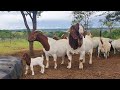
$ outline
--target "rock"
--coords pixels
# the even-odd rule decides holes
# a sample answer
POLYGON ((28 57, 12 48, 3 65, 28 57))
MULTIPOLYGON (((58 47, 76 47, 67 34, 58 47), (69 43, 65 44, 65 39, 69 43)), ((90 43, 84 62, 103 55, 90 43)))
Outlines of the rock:
POLYGON ((11 56, 0 56, 0 79, 19 79, 23 74, 23 67, 22 60, 20 58, 11 56))

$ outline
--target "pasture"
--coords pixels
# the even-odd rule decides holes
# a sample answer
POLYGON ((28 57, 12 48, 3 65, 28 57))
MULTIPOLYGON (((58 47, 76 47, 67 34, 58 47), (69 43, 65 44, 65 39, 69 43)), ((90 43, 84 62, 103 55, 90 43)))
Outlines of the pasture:
MULTIPOLYGON (((66 62, 62 65, 60 64, 61 62, 61 58, 58 58, 57 62, 58 64, 58 70, 54 69, 54 62, 52 57, 50 57, 50 67, 47 69, 45 69, 45 74, 41 74, 39 71, 41 70, 39 66, 34 67, 35 75, 33 76, 31 75, 31 71, 29 70, 27 75, 22 75, 24 76, 20 78, 23 79, 119 79, 120 77, 120 53, 118 52, 114 56, 113 52, 114 51, 110 52, 110 57, 108 57, 108 59, 103 58, 105 57, 100 56, 100 58, 97 58, 97 54, 95 51, 93 54, 93 63, 91 66, 88 62, 89 58, 87 54, 86 57, 86 63, 84 63, 84 67, 83 70, 78 69, 79 55, 73 55, 72 66, 72 68, 71 69, 67 69, 68 60, 66 56, 65 61, 66 62)), ((18 37, 18 39, 5 40, 1 40, 0 43, 0 55, 9 55, 21 58, 24 52, 29 52, 29 44, 26 38, 21 38, 22 36, 20 37, 18 37)), ((38 42, 34 42, 34 48, 35 56, 41 56, 42 52, 41 48, 42 49, 43 48, 42 45, 38 42)), ((113 30, 113 33, 117 32, 116 36, 116 38, 114 34, 112 34, 113 39, 115 39, 120 38, 120 32, 115 30, 113 30)), ((97 30, 93 30, 92 35, 93 33, 93 36, 99 35, 97 30)), ((109 37, 110 36, 108 32, 103 32, 103 36, 105 37, 109 37)), ((25 62, 23 62, 24 66, 25 68, 25 62)), ((46 64, 46 61, 44 61, 44 64, 46 64)), ((24 71, 25 73, 25 69, 24 67, 24 71)), ((53 35, 48 34, 51 36, 53 35)), ((23 34, 22 35, 26 35, 24 34, 23 34)), ((57 35, 59 35, 58 33, 57 35)), ((25 37, 27 36, 23 36, 25 37)))
MULTIPOLYGON (((58 64, 58 69, 54 69, 54 62, 52 56, 50 59, 50 67, 47 69, 45 69, 45 73, 43 74, 40 73, 40 69, 41 70, 39 66, 35 66, 34 69, 35 75, 33 76, 30 74, 33 73, 29 70, 27 75, 22 75, 24 76, 20 78, 23 79, 119 79, 120 77, 120 56, 118 52, 115 56, 113 53, 114 52, 110 53, 110 57, 107 59, 106 59, 102 57, 98 58, 97 57, 96 53, 93 54, 93 63, 91 66, 88 62, 89 58, 87 54, 86 59, 86 63, 84 65, 84 69, 82 70, 81 71, 78 67, 79 63, 78 65, 79 60, 78 62, 79 55, 73 55, 72 67, 71 69, 67 69, 68 60, 66 56, 65 61, 65 62, 62 66, 61 63, 61 58, 58 58, 57 62, 58 64)), ((17 56, 21 57, 23 52, 29 52, 25 50, 26 51, 22 51, 15 54, 11 54, 14 56, 17 56)), ((35 50, 35 55, 37 56, 41 56, 42 51, 40 50, 35 50)), ((44 64, 46 64, 46 61, 44 61, 44 64)), ((24 62, 24 66, 25 68, 25 64, 24 62)), ((24 71, 25 73, 25 69, 24 67, 24 71)))
MULTIPOLYGON (((28 50, 29 48, 29 44, 27 40, 23 39, 18 39, 14 40, 9 41, 9 40, 4 41, 0 41, 0 55, 10 55, 16 53, 20 51, 28 50)), ((36 42, 34 44, 34 49, 41 49, 42 47, 42 45, 40 43, 36 42)))

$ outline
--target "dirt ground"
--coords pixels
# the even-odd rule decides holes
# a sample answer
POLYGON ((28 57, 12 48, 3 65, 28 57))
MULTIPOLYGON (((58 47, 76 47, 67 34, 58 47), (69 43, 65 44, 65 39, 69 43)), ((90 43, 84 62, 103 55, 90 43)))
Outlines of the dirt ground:
MULTIPOLYGON (((105 59, 105 58, 101 56, 100 58, 97 58, 97 56, 94 52, 93 57, 93 64, 91 65, 87 62, 89 62, 89 58, 87 54, 86 57, 86 62, 84 64, 84 68, 85 69, 81 70, 78 68, 79 62, 79 55, 73 55, 72 67, 71 69, 67 69, 67 64, 68 60, 66 56, 65 61, 66 62, 62 65, 60 64, 61 62, 61 58, 58 58, 57 62, 58 64, 58 68, 56 69, 54 69, 54 62, 52 56, 50 59, 50 67, 47 69, 45 69, 45 73, 43 74, 40 73, 40 68, 39 66, 35 66, 34 69, 35 75, 33 76, 31 75, 31 71, 29 70, 27 75, 22 75, 24 76, 20 78, 23 79, 120 79, 120 53, 118 53, 115 55, 112 53, 114 52, 110 53, 110 57, 107 59, 105 59)), ((37 56, 41 56, 42 51, 38 50, 35 50, 35 55, 37 56)), ((28 51, 24 51, 17 53, 12 56, 17 56, 21 57, 23 53, 23 52, 27 52, 28 51)), ((46 62, 47 61, 44 61, 44 65, 46 62)), ((23 61, 24 65, 25 68, 25 66, 25 64, 23 61)), ((24 67, 24 73, 25 71, 25 69, 24 67)))

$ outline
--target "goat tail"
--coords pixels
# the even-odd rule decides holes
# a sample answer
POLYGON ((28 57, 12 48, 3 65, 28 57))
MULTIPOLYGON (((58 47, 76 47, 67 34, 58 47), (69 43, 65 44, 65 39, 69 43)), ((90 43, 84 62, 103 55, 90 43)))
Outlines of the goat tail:
POLYGON ((100 38, 101 44, 103 44, 102 37, 101 39, 102 33, 101 29, 100 31, 100 38))

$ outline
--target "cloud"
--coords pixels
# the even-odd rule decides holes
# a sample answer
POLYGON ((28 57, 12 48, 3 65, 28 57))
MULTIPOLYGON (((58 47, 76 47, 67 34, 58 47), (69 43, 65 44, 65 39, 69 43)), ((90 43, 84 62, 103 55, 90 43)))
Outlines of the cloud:
POLYGON ((71 11, 44 11, 41 15, 41 16, 38 20, 44 21, 45 20, 51 20, 55 21, 56 20, 61 20, 59 21, 64 20, 71 21, 72 19, 73 18, 71 13, 73 12, 71 11))
MULTIPOLYGON (((72 11, 44 11, 38 19, 37 17, 37 26, 38 30, 40 28, 69 28, 71 24, 72 18, 73 20, 72 11)), ((13 11, 9 12, 5 11, 6 12, 1 11, 0 14, 0 29, 22 29, 26 28, 24 24, 23 18, 20 12, 18 11, 13 11)), ((95 24, 98 22, 96 22, 99 18, 100 17, 95 17, 95 15, 90 16, 92 17, 92 22, 94 26, 98 24, 95 24)), ((31 29, 32 27, 31 19, 28 17, 27 16, 28 23, 30 27, 31 29)), ((98 14, 103 13, 101 12, 97 12, 99 13, 95 13, 98 14)))
MULTIPOLYGON (((37 19, 38 23, 38 25, 42 24, 42 26, 40 27, 45 27, 46 25, 48 29, 49 27, 49 26, 54 28, 56 24, 56 28, 57 27, 61 27, 63 26, 58 26, 60 25, 56 23, 58 22, 59 23, 59 21, 63 21, 63 23, 68 22, 68 21, 71 22, 72 18, 71 11, 45 11, 40 15, 42 16, 37 19), (45 24, 43 26, 42 22, 43 23, 45 24), (51 20, 52 23, 51 24, 50 23, 51 20), (47 24, 50 24, 50 25, 49 25, 47 24)), ((21 13, 19 11, 15 11, 7 12, 8 11, 2 12, 1 10, 0 15, 0 29, 18 29, 25 28, 25 27, 21 13)), ((31 29, 32 27, 31 19, 28 17, 27 18, 28 23, 30 27, 31 29)), ((39 25, 38 28, 40 28, 39 25)))

